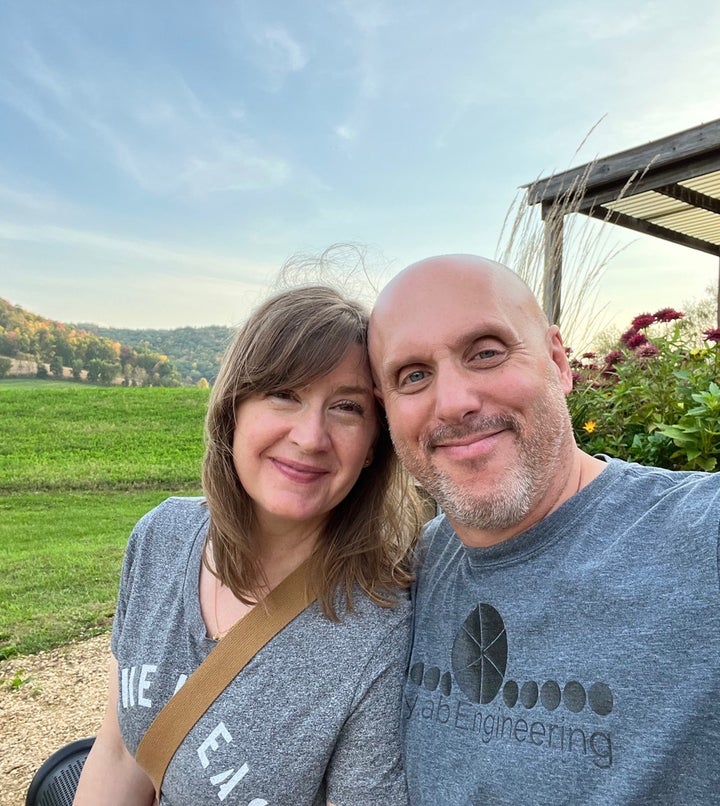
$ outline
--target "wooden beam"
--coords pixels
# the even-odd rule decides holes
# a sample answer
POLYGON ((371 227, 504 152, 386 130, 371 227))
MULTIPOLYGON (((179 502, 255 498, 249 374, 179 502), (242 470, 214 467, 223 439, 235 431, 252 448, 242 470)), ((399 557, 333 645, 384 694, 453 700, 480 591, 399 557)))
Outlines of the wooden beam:
POLYGON ((597 189, 586 189, 578 208, 583 213, 589 208, 622 198, 628 198, 647 191, 655 190, 659 187, 670 185, 720 170, 720 146, 717 150, 695 160, 691 163, 685 162, 671 165, 659 170, 643 174, 639 172, 634 179, 626 178, 622 181, 597 189))
POLYGON ((716 120, 670 136, 594 161, 562 173, 553 175, 523 186, 529 190, 533 204, 555 199, 579 177, 587 173, 585 183, 588 190, 614 182, 623 182, 637 171, 652 170, 685 161, 691 160, 712 150, 720 148, 720 120, 716 120))
POLYGON ((564 215, 551 205, 542 204, 542 217, 544 221, 544 261, 543 284, 543 308, 550 324, 560 324, 563 245, 563 229, 564 215))
MULTIPOLYGON (((720 199, 704 194, 687 187, 677 184, 671 184, 654 188, 655 192, 662 194, 690 205, 696 208, 700 208, 716 214, 720 214, 720 199)), ((718 227, 720 230, 720 221, 718 221, 718 227)))
POLYGON ((596 207, 582 213, 603 221, 657 237, 713 255, 720 256, 720 245, 713 244, 654 224, 650 222, 604 208, 596 207))

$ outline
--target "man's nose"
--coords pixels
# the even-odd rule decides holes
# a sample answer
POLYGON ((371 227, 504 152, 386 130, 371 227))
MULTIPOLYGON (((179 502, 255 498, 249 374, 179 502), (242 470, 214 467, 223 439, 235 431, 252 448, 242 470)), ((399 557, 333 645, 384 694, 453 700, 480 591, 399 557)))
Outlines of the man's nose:
POLYGON ((482 406, 482 398, 479 387, 480 383, 474 372, 453 363, 438 367, 435 385, 435 415, 441 422, 462 422, 468 415, 478 413, 482 406))

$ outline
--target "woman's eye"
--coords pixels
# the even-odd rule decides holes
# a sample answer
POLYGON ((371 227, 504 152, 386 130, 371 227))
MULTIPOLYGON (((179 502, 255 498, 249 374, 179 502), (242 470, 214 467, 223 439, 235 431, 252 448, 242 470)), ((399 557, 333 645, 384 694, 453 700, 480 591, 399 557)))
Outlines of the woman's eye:
POLYGON ((346 412, 362 414, 364 413, 364 408, 359 402, 350 400, 342 400, 335 404, 335 408, 341 411, 346 412))
POLYGON ((295 396, 293 392, 289 390, 279 390, 268 393, 267 396, 273 398, 280 400, 292 400, 295 396))

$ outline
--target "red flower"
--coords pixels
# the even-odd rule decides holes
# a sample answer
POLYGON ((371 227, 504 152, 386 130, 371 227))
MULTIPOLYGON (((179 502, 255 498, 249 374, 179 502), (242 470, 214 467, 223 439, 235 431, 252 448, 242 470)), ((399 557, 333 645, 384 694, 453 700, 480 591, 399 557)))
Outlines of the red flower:
POLYGON ((615 350, 617 351, 612 351, 606 355, 605 360, 605 369, 611 369, 618 363, 622 362, 625 357, 624 352, 615 350))
POLYGON ((716 343, 720 343, 720 326, 719 328, 711 329, 704 331, 704 341, 712 341, 716 343))
POLYGON ((637 330, 647 327, 655 322, 657 315, 653 315, 648 313, 644 313, 635 317, 632 321, 632 327, 637 330))
POLYGON ((582 358, 587 359, 592 359, 596 358, 596 353, 592 352, 586 352, 582 354, 582 358))
POLYGON ((648 343, 648 339, 643 333, 636 333, 629 337, 626 342, 627 346, 631 349, 635 349, 648 343))
POLYGON ((620 336, 620 340, 622 344, 628 345, 630 340, 633 336, 637 335, 637 331, 635 328, 631 328, 620 336))
POLYGON ((672 308, 664 308, 657 311, 654 315, 656 322, 668 322, 680 319, 684 317, 684 313, 679 312, 672 308))
POLYGON ((646 358, 651 358, 656 356, 660 353, 658 347, 654 344, 649 342, 642 345, 637 349, 637 353, 639 357, 646 358))

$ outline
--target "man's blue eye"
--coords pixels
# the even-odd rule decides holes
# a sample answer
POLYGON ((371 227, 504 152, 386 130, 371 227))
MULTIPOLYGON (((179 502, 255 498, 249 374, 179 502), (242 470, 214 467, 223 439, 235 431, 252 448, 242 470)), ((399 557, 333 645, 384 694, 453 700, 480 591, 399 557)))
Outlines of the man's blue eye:
POLYGON ((420 381, 424 379, 425 373, 419 369, 408 374, 404 379, 406 383, 415 383, 420 381))

